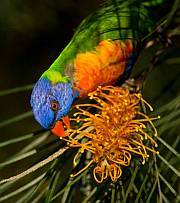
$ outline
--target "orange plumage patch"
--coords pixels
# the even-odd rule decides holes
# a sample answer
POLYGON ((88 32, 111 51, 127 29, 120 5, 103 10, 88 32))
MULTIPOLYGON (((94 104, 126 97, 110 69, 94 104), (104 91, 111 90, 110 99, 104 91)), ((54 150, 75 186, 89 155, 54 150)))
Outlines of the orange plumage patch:
POLYGON ((129 55, 132 53, 133 49, 132 43, 130 40, 124 41, 120 41, 102 40, 98 45, 94 51, 91 51, 77 54, 77 55, 74 61, 75 73, 74 71, 75 85, 79 92, 80 96, 87 96, 88 93, 93 91, 100 85, 106 85, 111 84, 117 80, 124 72, 128 59, 129 55))

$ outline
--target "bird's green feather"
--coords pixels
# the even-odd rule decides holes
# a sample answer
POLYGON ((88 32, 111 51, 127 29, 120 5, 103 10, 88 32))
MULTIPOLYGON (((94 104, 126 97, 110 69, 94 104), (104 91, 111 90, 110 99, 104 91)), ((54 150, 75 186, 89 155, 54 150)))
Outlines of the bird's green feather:
POLYGON ((84 52, 95 49, 99 41, 106 39, 116 40, 120 39, 121 40, 131 39, 135 47, 141 39, 153 29, 154 24, 149 15, 148 11, 146 7, 157 5, 163 2, 164 0, 141 1, 133 0, 124 1, 120 0, 113 0, 109 1, 106 1, 107 4, 83 20, 79 27, 77 29, 71 41, 61 53, 59 56, 50 67, 43 75, 42 77, 47 77, 50 81, 54 82, 66 82, 71 79, 66 75, 66 68, 69 67, 69 64, 73 64, 73 60, 78 53, 84 52), (58 73, 56 77, 56 73, 58 73))
POLYGON ((51 71, 48 70, 43 73, 42 77, 46 78, 52 82, 53 85, 53 83, 55 84, 59 82, 64 82, 64 83, 68 81, 68 77, 64 76, 59 72, 61 71, 56 70, 52 69, 54 70, 49 70, 51 71))

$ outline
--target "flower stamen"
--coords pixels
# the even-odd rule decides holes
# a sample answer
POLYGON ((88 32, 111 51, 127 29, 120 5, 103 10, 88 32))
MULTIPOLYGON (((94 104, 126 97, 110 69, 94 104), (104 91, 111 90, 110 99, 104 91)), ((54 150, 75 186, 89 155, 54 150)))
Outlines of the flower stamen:
POLYGON ((153 109, 142 97, 142 95, 138 93, 132 93, 126 88, 109 86, 103 87, 99 86, 96 91, 93 92, 88 95, 90 99, 94 101, 94 103, 75 105, 77 111, 70 120, 77 122, 79 127, 69 129, 70 135, 68 139, 64 138, 63 139, 68 142, 70 147, 76 147, 80 148, 74 159, 75 166, 78 163, 77 160, 82 153, 86 152, 90 152, 92 158, 86 166, 73 176, 77 176, 85 170, 91 165, 94 164, 93 174, 96 181, 100 184, 104 180, 110 177, 113 182, 117 181, 121 175, 123 166, 129 166, 133 155, 138 156, 142 158, 142 163, 143 165, 149 156, 148 152, 157 153, 153 148, 158 146, 151 135, 157 137, 157 130, 152 122, 160 117, 153 118, 149 118, 146 114, 141 112, 141 105, 146 106, 152 111, 153 109))

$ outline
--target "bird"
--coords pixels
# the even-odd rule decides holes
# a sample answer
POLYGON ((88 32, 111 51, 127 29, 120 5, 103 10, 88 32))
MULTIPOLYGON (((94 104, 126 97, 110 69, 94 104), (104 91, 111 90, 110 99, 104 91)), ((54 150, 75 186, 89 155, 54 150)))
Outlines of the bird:
POLYGON ((58 57, 46 71, 41 76, 34 86, 31 96, 30 102, 34 116, 38 123, 45 129, 50 129, 55 134, 60 137, 67 136, 64 129, 70 127, 70 123, 68 114, 75 100, 87 97, 89 93, 93 91, 99 86, 112 85, 129 73, 130 73, 138 55, 141 46, 141 42, 144 37, 151 32, 156 25, 150 13, 149 8, 155 7, 162 4, 164 0, 130 0, 126 1, 120 0, 107 0, 104 5, 91 14, 82 21, 73 36, 69 43, 63 50, 58 57))

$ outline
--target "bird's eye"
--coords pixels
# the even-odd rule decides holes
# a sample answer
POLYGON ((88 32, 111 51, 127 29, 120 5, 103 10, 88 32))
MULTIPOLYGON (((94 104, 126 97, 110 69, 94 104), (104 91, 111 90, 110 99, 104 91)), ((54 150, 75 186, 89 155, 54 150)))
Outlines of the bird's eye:
POLYGON ((51 103, 51 108, 53 111, 57 111, 59 107, 59 105, 57 101, 55 100, 54 99, 51 103))

